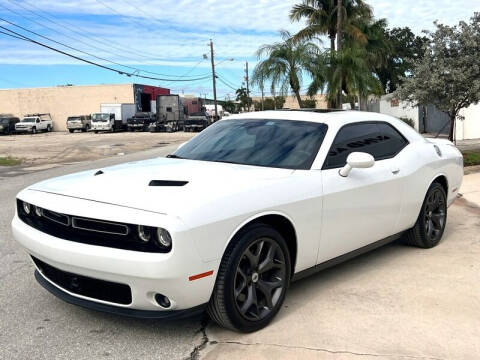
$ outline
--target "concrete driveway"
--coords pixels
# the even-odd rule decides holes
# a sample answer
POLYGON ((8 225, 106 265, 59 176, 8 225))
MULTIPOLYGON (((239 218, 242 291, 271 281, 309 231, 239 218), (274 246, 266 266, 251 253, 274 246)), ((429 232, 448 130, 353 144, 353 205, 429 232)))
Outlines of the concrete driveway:
POLYGON ((18 176, 0 177, 0 337, 0 359, 178 359, 193 358, 216 359, 379 359, 477 359, 480 349, 480 212, 479 205, 480 173, 465 176, 463 188, 464 196, 450 207, 447 228, 443 241, 434 249, 424 250, 392 244, 293 284, 290 289, 283 309, 273 323, 264 330, 251 334, 239 334, 221 329, 214 324, 198 318, 177 322, 134 320, 85 310, 65 303, 46 292, 34 281, 32 264, 22 249, 12 240, 9 223, 13 215, 15 194, 22 188, 34 182, 54 176, 121 162, 164 155, 172 151, 174 145, 150 151, 66 166, 18 176))
POLYGON ((270 326, 253 334, 241 335, 224 330, 212 324, 206 328, 207 343, 201 354, 204 359, 360 359, 479 359, 480 352, 480 172, 465 176, 462 188, 463 198, 458 199, 449 209, 447 228, 443 240, 437 247, 427 250, 392 244, 292 284, 281 312, 270 326))

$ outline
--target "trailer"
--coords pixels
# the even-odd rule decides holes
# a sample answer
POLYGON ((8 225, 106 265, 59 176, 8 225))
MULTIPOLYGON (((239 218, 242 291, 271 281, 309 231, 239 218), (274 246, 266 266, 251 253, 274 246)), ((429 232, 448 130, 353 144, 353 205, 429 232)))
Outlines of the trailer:
POLYGON ((149 127, 151 132, 161 131, 172 132, 184 130, 185 110, 183 100, 179 95, 158 95, 156 101, 156 115, 157 121, 149 127))

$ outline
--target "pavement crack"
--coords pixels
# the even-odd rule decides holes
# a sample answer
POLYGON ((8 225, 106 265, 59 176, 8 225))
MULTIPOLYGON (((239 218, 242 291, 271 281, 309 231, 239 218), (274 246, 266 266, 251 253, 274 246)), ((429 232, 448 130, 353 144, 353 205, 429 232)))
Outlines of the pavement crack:
POLYGON ((307 347, 303 346, 287 345, 271 343, 245 343, 238 341, 213 341, 209 343, 216 344, 230 344, 244 346, 259 346, 263 345, 290 349, 300 349, 319 352, 324 352, 332 354, 345 354, 357 356, 385 357, 393 357, 409 359, 441 360, 444 360, 441 358, 426 356, 420 356, 400 354, 388 354, 368 353, 356 352, 344 350, 333 350, 322 348, 307 347))
POLYGON ((200 325, 201 325, 200 329, 196 332, 202 334, 202 336, 200 344, 196 345, 191 352, 189 357, 188 357, 184 360, 198 360, 200 355, 200 352, 208 345, 209 341, 208 335, 207 335, 206 331, 206 327, 207 327, 210 320, 206 315, 201 321, 200 325))

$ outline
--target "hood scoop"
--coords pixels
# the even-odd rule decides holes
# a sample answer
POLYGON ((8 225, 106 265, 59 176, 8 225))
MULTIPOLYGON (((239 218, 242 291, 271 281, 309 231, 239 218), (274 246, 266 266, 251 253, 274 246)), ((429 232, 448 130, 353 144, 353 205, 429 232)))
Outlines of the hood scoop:
POLYGON ((149 184, 149 186, 158 187, 164 186, 175 187, 175 186, 178 187, 188 184, 188 181, 184 181, 166 180, 151 180, 149 184))

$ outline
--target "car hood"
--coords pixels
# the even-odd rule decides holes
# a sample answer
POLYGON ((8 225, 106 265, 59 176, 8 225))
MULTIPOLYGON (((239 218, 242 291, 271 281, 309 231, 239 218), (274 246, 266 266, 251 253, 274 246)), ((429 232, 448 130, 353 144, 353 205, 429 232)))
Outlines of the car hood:
POLYGON ((29 189, 89 200, 102 202, 166 214, 179 215, 187 209, 192 211, 204 207, 208 202, 217 201, 222 198, 247 195, 253 188, 258 189, 268 185, 290 175, 294 170, 251 166, 183 159, 158 158, 151 160, 132 162, 110 167, 82 172, 51 179, 32 185, 29 189))

